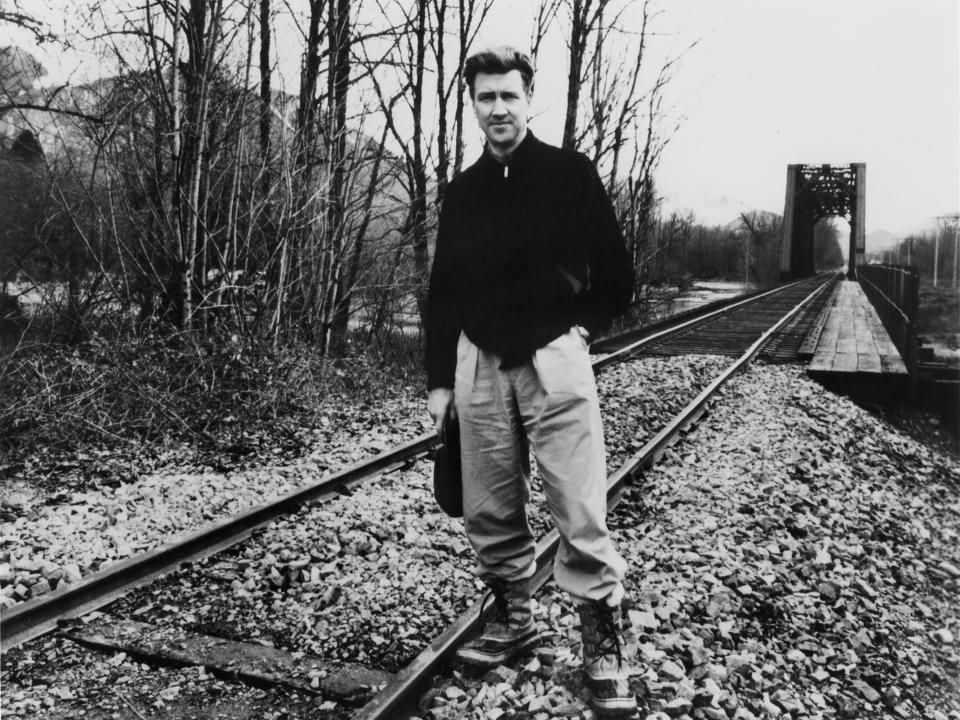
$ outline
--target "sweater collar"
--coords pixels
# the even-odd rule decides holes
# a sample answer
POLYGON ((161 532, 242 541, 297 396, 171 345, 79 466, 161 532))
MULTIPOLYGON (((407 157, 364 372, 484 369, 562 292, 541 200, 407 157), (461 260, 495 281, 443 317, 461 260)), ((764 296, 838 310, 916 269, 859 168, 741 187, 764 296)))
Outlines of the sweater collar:
POLYGON ((491 151, 488 144, 484 143, 483 153, 481 157, 485 167, 489 169, 499 169, 504 167, 508 167, 512 169, 519 169, 524 167, 528 162, 534 151, 534 148, 541 143, 528 127, 524 138, 518 146, 514 150, 510 158, 506 163, 502 162, 495 157, 491 151))

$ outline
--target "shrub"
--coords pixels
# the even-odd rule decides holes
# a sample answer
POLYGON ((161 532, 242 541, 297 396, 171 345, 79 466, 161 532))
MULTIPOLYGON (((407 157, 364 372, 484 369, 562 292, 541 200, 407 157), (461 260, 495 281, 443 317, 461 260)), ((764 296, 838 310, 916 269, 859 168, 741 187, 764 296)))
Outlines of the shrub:
POLYGON ((264 434, 289 440, 316 419, 326 404, 346 397, 371 403, 398 384, 415 384, 421 381, 410 361, 416 354, 409 349, 393 352, 407 352, 406 363, 388 363, 372 348, 342 358, 326 358, 304 343, 291 342, 277 347, 243 340, 236 336, 208 338, 181 333, 175 335, 104 339, 100 334, 77 346, 49 344, 22 347, 0 361, 0 451, 14 457, 38 448, 67 452, 88 444, 104 448, 139 443, 163 444, 189 442, 206 449, 250 450, 264 434))

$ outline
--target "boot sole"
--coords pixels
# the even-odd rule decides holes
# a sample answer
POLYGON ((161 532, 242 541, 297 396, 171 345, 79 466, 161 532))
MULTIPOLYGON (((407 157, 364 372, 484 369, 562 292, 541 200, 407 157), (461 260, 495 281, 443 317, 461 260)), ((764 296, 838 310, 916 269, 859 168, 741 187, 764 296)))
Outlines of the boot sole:
POLYGON ((638 705, 634 695, 609 697, 603 698, 597 696, 590 685, 591 681, 596 682, 597 678, 585 677, 585 683, 590 693, 590 707, 602 718, 632 718, 639 713, 638 705))
POLYGON ((612 704, 609 702, 597 702, 591 695, 589 705, 599 720, 640 720, 639 709, 635 700, 627 705, 619 704, 612 704))
POLYGON ((638 716, 639 710, 635 699, 628 700, 616 699, 618 700, 599 701, 591 697, 590 706, 598 715, 604 718, 631 718, 638 716))
POLYGON ((498 653, 486 653, 470 648, 460 648, 457 652, 457 658, 462 661, 476 666, 493 667, 500 665, 513 658, 525 652, 535 648, 539 645, 539 636, 535 634, 518 645, 513 646, 498 653))

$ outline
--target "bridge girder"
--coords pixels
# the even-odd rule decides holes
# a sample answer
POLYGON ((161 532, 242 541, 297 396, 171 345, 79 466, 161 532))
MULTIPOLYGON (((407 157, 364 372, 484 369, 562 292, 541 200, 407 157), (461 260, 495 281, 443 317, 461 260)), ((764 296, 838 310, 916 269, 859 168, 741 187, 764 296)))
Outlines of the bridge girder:
POLYGON ((865 247, 865 163, 855 163, 847 165, 820 165, 794 164, 788 165, 786 194, 780 260, 780 275, 785 279, 807 276, 814 273, 814 228, 817 222, 826 217, 837 216, 846 218, 851 226, 848 262, 848 277, 854 278, 856 265, 863 262, 865 247))

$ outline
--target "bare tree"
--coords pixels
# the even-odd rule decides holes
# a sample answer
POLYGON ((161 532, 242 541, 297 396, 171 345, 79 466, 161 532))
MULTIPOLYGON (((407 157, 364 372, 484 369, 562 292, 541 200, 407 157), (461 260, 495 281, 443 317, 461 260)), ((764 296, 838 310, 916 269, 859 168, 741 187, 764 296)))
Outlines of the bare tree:
MULTIPOLYGON (((664 254, 657 246, 656 219, 657 198, 654 177, 662 152, 678 128, 664 105, 665 90, 678 69, 680 60, 689 48, 669 57, 653 59, 649 51, 652 23, 659 13, 654 10, 654 1, 630 2, 623 0, 561 0, 565 9, 568 67, 567 99, 563 141, 564 146, 586 152, 606 178, 606 186, 618 209, 627 244, 634 258, 639 297, 640 285, 656 277, 656 259, 664 254)), ((548 0, 543 0, 541 7, 549 5, 548 0)))
MULTIPOLYGON (((261 155, 266 163, 270 154, 270 134, 272 115, 272 102, 271 81, 272 71, 270 46, 271 28, 271 21, 270 0, 260 0, 259 24, 260 28, 259 36, 260 40, 259 55, 260 87, 260 115, 259 130, 261 155)), ((269 186, 269 175, 264 180, 269 186)))
POLYGON ((542 0, 536 4, 531 31, 530 46, 530 53, 535 67, 541 46, 550 29, 553 25, 560 8, 566 0, 542 0))
MULTIPOLYGON (((594 0, 568 0, 567 7, 570 14, 569 23, 567 97, 562 146, 566 148, 574 148, 579 100, 583 79, 582 71, 591 22, 591 11, 594 0)), ((599 0, 602 4, 605 0, 599 0)))
POLYGON ((8 7, 0 7, 0 23, 16 26, 27 30, 32 33, 37 44, 51 41, 57 39, 51 31, 47 23, 29 12, 23 11, 21 0, 13 0, 8 7))
POLYGON ((345 259, 343 255, 344 243, 345 166, 347 135, 347 107, 350 78, 350 49, 351 45, 350 0, 329 0, 328 35, 330 42, 328 78, 329 118, 327 123, 328 133, 329 180, 326 201, 326 230, 323 278, 325 293, 323 304, 323 333, 321 348, 325 351, 331 340, 331 331, 334 331, 334 350, 341 351, 346 336, 348 313, 345 308, 339 314, 340 322, 336 328, 332 328, 332 320, 339 306, 343 305, 348 290, 344 269, 345 259))
POLYGON ((463 162, 463 125, 465 108, 463 66, 475 39, 492 5, 492 0, 431 0, 412 7, 398 1, 384 7, 385 16, 398 18, 391 35, 382 39, 381 48, 377 55, 366 54, 364 63, 368 69, 379 109, 402 163, 406 210, 401 232, 408 242, 413 269, 413 286, 418 309, 422 315, 429 258, 432 218, 430 196, 433 189, 434 207, 442 203, 447 182, 461 169, 463 162), (457 17, 455 34, 447 30, 450 17, 455 12, 457 17), (447 43, 453 34, 456 53, 449 53, 447 43), (432 73, 433 91, 427 85, 432 73))
POLYGON ((403 22, 397 24, 382 53, 378 59, 365 58, 379 106, 390 135, 400 152, 403 166, 403 184, 406 192, 405 211, 402 233, 411 248, 417 280, 414 293, 421 316, 429 262, 428 247, 428 205, 427 201, 429 138, 425 137, 423 116, 426 74, 425 61, 429 42, 428 38, 430 3, 418 2, 415 8, 405 8, 398 2, 392 6, 392 14, 398 14, 403 22), (411 124, 412 132, 405 131, 400 123, 399 110, 402 106, 406 108, 406 120, 411 124))
POLYGON ((471 51, 477 34, 493 5, 493 0, 457 0, 457 40, 451 79, 447 82, 446 19, 450 12, 449 0, 433 0, 433 16, 435 26, 431 35, 431 46, 436 64, 437 126, 437 153, 436 176, 437 180, 436 201, 437 206, 442 205, 446 186, 450 179, 450 172, 457 174, 462 169, 464 158, 463 130, 466 89, 463 70, 467 58, 471 51), (452 95, 455 100, 451 118, 450 102, 452 95), (450 138, 451 126, 453 133, 450 138))

